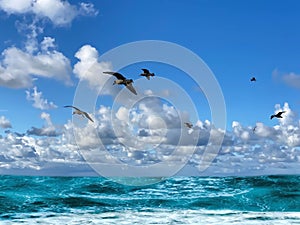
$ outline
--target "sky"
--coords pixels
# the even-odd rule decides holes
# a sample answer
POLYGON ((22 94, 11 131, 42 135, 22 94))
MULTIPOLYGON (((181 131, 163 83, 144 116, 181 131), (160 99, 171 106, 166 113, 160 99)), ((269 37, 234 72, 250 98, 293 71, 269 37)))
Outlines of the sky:
POLYGON ((0 103, 0 174, 83 176, 87 175, 120 176, 220 175, 239 176, 269 174, 299 174, 300 148, 299 92, 300 88, 300 29, 300 2, 296 0, 279 1, 237 0, 192 0, 186 1, 172 0, 126 0, 81 1, 73 0, 0 0, 0 92, 2 97, 0 103), (102 73, 106 71, 116 71, 133 80, 137 95, 132 94, 125 86, 112 85, 115 77, 102 73), (64 108, 65 105, 74 105, 87 112, 93 118, 94 122, 72 113, 72 108, 64 108), (140 76, 142 68, 147 68, 156 75, 149 80, 140 76), (285 110, 282 119, 270 119, 270 115, 285 110), (193 128, 186 128, 183 122, 192 122, 193 128), (257 82, 249 81, 254 76, 257 82))

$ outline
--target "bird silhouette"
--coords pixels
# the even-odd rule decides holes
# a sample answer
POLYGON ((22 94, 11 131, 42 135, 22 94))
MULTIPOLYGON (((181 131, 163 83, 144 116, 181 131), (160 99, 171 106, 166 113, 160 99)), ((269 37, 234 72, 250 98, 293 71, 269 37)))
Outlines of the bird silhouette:
POLYGON ((255 77, 253 77, 249 80, 252 82, 253 82, 257 81, 255 77))
POLYGON ((183 123, 187 126, 185 127, 192 128, 193 126, 194 125, 188 122, 183 123))
POLYGON ((281 115, 287 111, 282 111, 280 112, 279 112, 276 114, 271 115, 270 119, 273 119, 274 117, 279 118, 283 118, 281 115))
POLYGON ((128 79, 126 78, 121 74, 117 72, 103 72, 103 73, 115 76, 118 79, 113 82, 113 85, 117 84, 120 85, 125 85, 127 89, 129 89, 133 94, 137 95, 137 93, 132 84, 133 82, 133 80, 132 79, 128 79))
POLYGON ((140 76, 144 76, 145 77, 149 80, 150 80, 151 75, 152 77, 156 75, 154 73, 150 73, 148 69, 142 69, 143 71, 142 75, 141 73, 140 76))
POLYGON ((68 106, 63 106, 66 108, 71 108, 75 109, 72 114, 75 115, 73 114, 82 115, 84 117, 85 117, 91 121, 94 122, 92 118, 89 116, 89 114, 83 111, 76 107, 67 105, 68 106))

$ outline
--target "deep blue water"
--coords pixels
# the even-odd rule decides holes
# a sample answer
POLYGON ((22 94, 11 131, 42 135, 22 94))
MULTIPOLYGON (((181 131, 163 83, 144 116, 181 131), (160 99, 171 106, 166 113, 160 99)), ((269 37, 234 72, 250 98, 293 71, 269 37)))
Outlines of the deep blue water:
POLYGON ((176 177, 164 179, 157 183, 146 186, 129 186, 120 184, 108 179, 99 177, 34 177, 12 176, 0 176, 0 222, 14 221, 33 224, 32 218, 35 222, 40 219, 53 221, 59 217, 73 219, 79 215, 83 216, 73 221, 65 221, 69 224, 80 224, 78 220, 90 220, 90 224, 99 219, 104 225, 106 220, 107 224, 121 224, 125 219, 140 222, 148 216, 150 221, 155 220, 159 224, 180 224, 184 223, 181 216, 177 218, 180 214, 184 214, 184 218, 191 221, 197 218, 219 216, 229 218, 234 217, 243 218, 250 213, 256 216, 249 217, 255 220, 268 220, 279 219, 279 221, 289 220, 300 223, 300 176, 276 176, 242 177, 207 178, 199 177, 176 177), (175 218, 173 223, 166 221, 166 215, 175 218), (277 212, 274 218, 273 212, 277 212))

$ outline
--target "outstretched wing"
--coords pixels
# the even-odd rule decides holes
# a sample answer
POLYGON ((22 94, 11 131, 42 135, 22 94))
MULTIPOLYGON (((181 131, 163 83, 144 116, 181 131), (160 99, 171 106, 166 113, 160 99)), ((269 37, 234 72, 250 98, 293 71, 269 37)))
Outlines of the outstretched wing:
POLYGON ((103 73, 112 75, 116 77, 117 79, 122 80, 126 80, 126 78, 121 74, 117 72, 103 72, 103 73))
POLYGON ((284 111, 280 111, 282 112, 278 112, 277 115, 278 116, 280 116, 284 113, 286 112, 284 111))
POLYGON ((132 87, 132 83, 128 84, 126 86, 130 91, 136 95, 137 95, 137 93, 133 86, 132 87))
POLYGON ((270 119, 273 119, 275 116, 276 115, 271 115, 270 119))
POLYGON ((92 118, 90 117, 88 113, 84 112, 83 112, 86 118, 87 118, 91 121, 94 122, 92 118))
POLYGON ((149 73, 150 73, 148 69, 142 69, 144 73, 148 74, 149 73))
POLYGON ((73 106, 68 105, 63 107, 68 108, 73 108, 79 111, 82 111, 78 108, 73 106))

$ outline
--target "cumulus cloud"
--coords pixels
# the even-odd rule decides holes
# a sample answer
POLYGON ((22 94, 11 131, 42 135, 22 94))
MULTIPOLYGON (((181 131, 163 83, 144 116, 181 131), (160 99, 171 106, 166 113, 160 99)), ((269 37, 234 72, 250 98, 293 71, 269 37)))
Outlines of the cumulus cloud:
POLYGON ((107 76, 103 75, 104 70, 105 71, 110 71, 112 70, 112 66, 110 62, 99 62, 98 57, 99 59, 99 54, 97 50, 93 47, 89 45, 84 45, 76 52, 75 57, 79 60, 74 66, 73 72, 79 79, 87 81, 91 87, 95 87, 100 88, 98 87, 103 87, 107 81, 110 77, 111 76, 107 76))
POLYGON ((26 92, 26 99, 29 101, 33 101, 33 105, 34 107, 39 109, 44 110, 56 108, 58 107, 52 102, 48 102, 48 100, 43 98, 42 93, 43 92, 38 92, 36 85, 33 89, 33 92, 27 91, 26 92))
POLYGON ((218 138, 222 137, 225 131, 215 128, 209 120, 195 122, 191 133, 181 122, 182 113, 171 106, 153 97, 141 101, 132 108, 121 107, 114 109, 102 106, 94 113, 95 124, 80 118, 69 121, 60 129, 52 123, 50 115, 43 112, 41 116, 45 121, 45 125, 41 128, 35 128, 23 135, 7 132, 5 137, 0 137, 0 155, 1 165, 37 168, 42 169, 45 162, 66 162, 66 167, 72 163, 98 163, 108 165, 113 165, 120 162, 130 165, 149 165, 164 162, 168 165, 176 165, 185 164, 199 169, 208 164, 208 169, 202 174, 211 175, 247 175, 273 173, 293 173, 299 169, 300 154, 299 150, 300 142, 299 120, 287 103, 275 106, 274 111, 283 109, 287 111, 286 118, 279 120, 276 126, 268 126, 261 122, 255 123, 256 128, 249 126, 243 126, 239 121, 233 121, 231 130, 226 132, 221 148, 216 155, 212 150, 218 138), (60 135, 51 135, 58 130, 60 131, 60 135))
POLYGON ((11 128, 12 128, 12 126, 9 120, 3 116, 1 116, 0 119, 0 127, 4 129, 11 128))
POLYGON ((69 59, 60 52, 56 51, 55 49, 51 49, 53 46, 54 39, 45 37, 41 45, 41 49, 37 54, 32 54, 15 47, 10 47, 6 49, 1 53, 3 58, 0 62, 0 85, 3 86, 13 88, 26 88, 31 87, 33 82, 36 77, 53 78, 62 81, 66 84, 71 84, 70 73, 71 75, 71 68, 69 59))
POLYGON ((4 0, 0 0, 0 9, 9 14, 27 14, 34 15, 38 19, 46 19, 50 21, 57 26, 64 26, 69 24, 77 17, 82 15, 85 16, 89 15, 90 16, 94 16, 98 14, 98 11, 95 9, 93 4, 89 3, 79 3, 79 5, 71 5, 68 1, 58 0, 12 0, 8 1, 4 0))
POLYGON ((41 119, 45 120, 46 124, 41 128, 32 127, 32 128, 27 131, 28 136, 29 135, 42 136, 46 136, 53 137, 61 135, 61 131, 57 128, 59 127, 54 126, 51 120, 50 114, 43 112, 41 115, 41 119))

